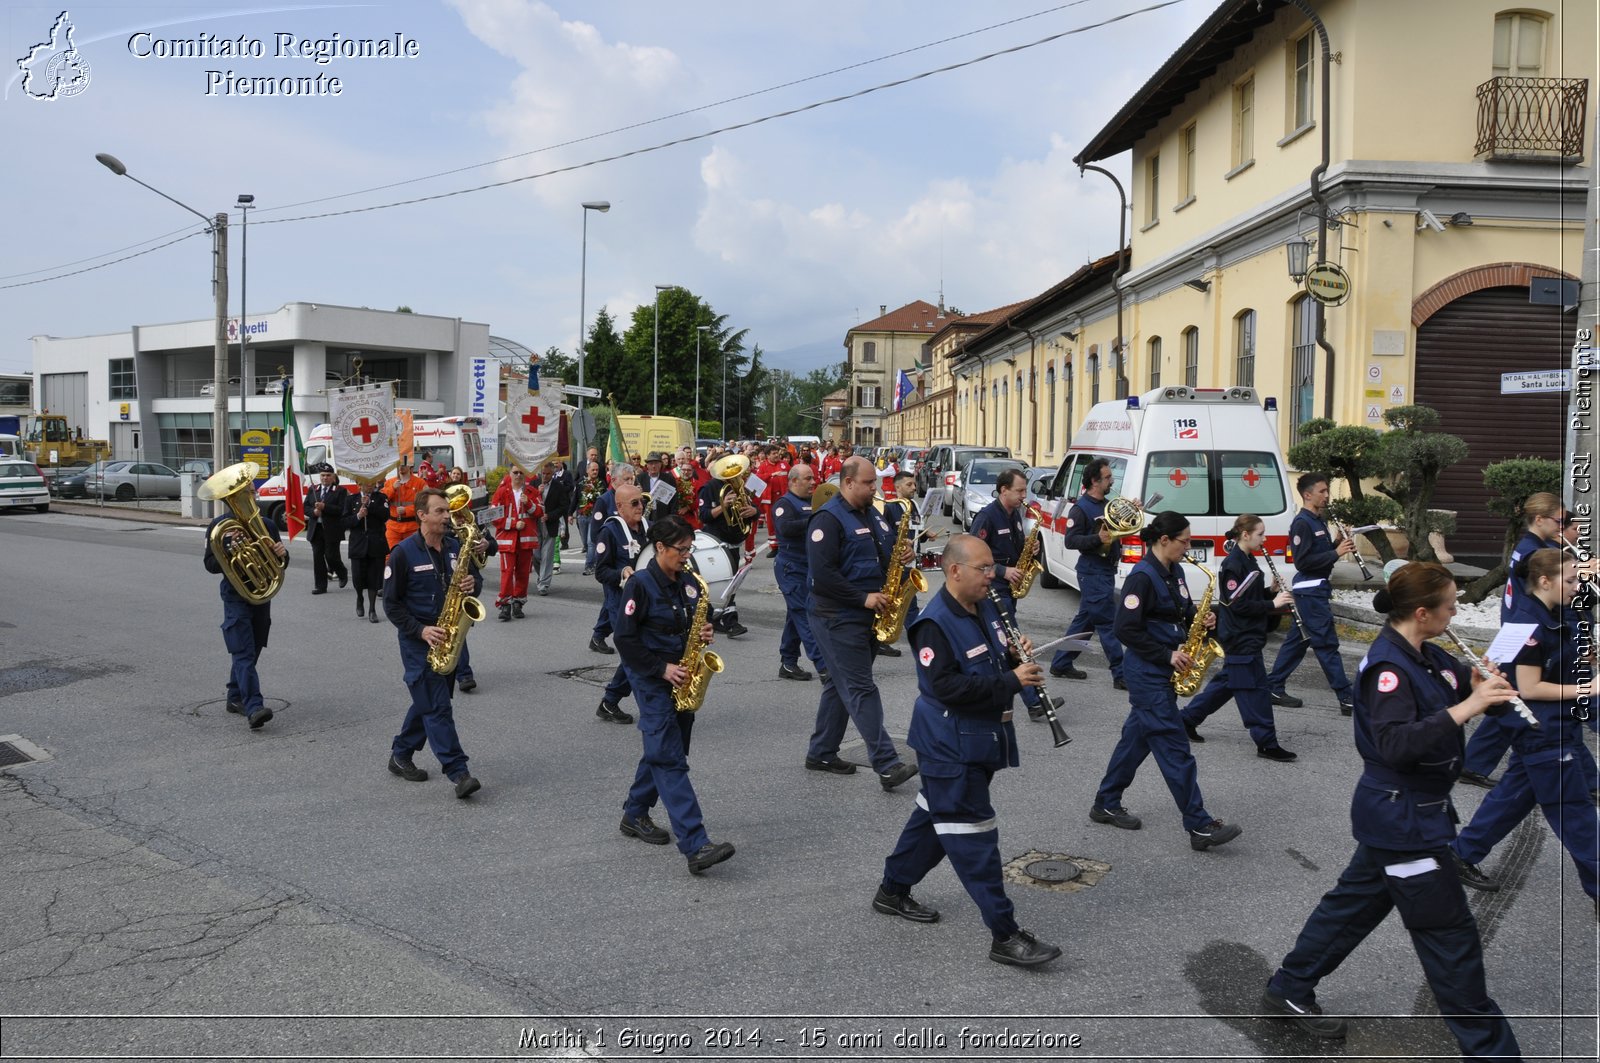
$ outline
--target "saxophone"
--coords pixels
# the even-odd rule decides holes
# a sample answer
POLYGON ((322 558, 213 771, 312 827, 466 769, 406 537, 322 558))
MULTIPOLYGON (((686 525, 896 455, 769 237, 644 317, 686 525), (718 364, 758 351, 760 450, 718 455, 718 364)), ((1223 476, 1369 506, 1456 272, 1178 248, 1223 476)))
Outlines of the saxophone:
POLYGON ((1014 600, 1019 601, 1026 597, 1042 568, 1040 555, 1043 514, 1039 513, 1036 519, 1035 527, 1026 540, 1015 567, 1022 573, 1022 578, 1012 587, 1012 596, 1014 600))
POLYGON ((1194 695, 1202 686, 1207 671, 1213 663, 1224 656, 1224 651, 1220 644, 1208 634, 1205 621, 1211 614, 1211 604, 1216 583, 1215 576, 1204 566, 1191 561, 1208 579, 1208 585, 1201 599, 1181 651, 1191 659, 1190 667, 1173 675, 1172 684, 1179 695, 1186 697, 1194 695))
POLYGON ((887 576, 880 592, 891 601, 889 607, 876 618, 873 625, 874 636, 879 643, 892 644, 900 637, 910 605, 915 595, 927 589, 927 579, 917 568, 905 569, 896 560, 909 543, 912 509, 910 499, 902 502, 903 513, 899 522, 895 541, 890 553, 887 576))
POLYGON ((696 573, 688 572, 699 588, 698 604, 692 617, 684 654, 677 663, 689 673, 688 679, 673 691, 674 707, 679 712, 696 712, 701 708, 712 676, 724 670, 724 663, 719 655, 705 647, 700 635, 709 617, 710 595, 706 582, 696 573))
POLYGON ((471 489, 467 485, 455 484, 446 489, 446 497, 450 505, 453 529, 461 544, 457 570, 452 576, 436 625, 445 629, 448 638, 440 646, 430 648, 427 657, 430 668, 440 675, 453 675, 457 669, 468 631, 473 624, 484 619, 486 611, 482 601, 459 588, 456 579, 463 565, 469 571, 480 563, 475 550, 482 536, 471 509, 471 489))

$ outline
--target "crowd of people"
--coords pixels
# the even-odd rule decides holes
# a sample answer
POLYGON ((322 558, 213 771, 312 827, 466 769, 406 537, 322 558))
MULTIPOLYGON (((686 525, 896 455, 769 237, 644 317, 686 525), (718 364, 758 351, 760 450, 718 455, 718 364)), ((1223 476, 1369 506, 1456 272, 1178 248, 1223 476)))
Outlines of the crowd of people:
MULTIPOLYGON (((817 452, 775 442, 641 455, 608 466, 592 448, 575 481, 561 462, 510 470, 496 489, 494 529, 464 553, 445 493, 405 463, 388 485, 347 493, 328 469, 306 498, 315 594, 354 576, 358 613, 377 623, 377 591, 397 632, 413 705, 391 746, 387 770, 407 781, 428 778, 412 758, 426 743, 462 799, 479 790, 453 725, 451 694, 476 687, 466 650, 452 675, 432 671, 426 655, 450 634, 437 624, 448 591, 477 594, 487 558, 498 553, 500 621, 524 618, 529 587, 548 592, 557 554, 577 525, 585 569, 603 589, 588 649, 620 658, 595 716, 640 728, 643 752, 621 807, 620 833, 653 846, 674 841, 695 875, 735 855, 733 843, 712 840, 687 771, 694 712, 679 711, 673 696, 705 663, 685 647, 747 635, 731 593, 712 603, 698 572, 717 550, 734 573, 769 555, 786 610, 776 660, 780 679, 821 684, 814 724, 801 761, 805 770, 844 778, 868 767, 886 792, 922 777, 915 803, 869 907, 918 924, 940 919, 910 892, 945 857, 977 905, 992 936, 989 958, 1013 966, 1048 964, 1062 951, 1021 928, 1005 892, 991 785, 995 772, 1019 763, 1011 703, 1019 695, 1035 720, 1060 707, 1016 622, 1018 584, 1025 579, 1022 471, 1001 472, 994 501, 942 549, 943 584, 923 603, 908 575, 930 530, 919 525, 913 478, 831 444, 817 452), (918 680, 905 757, 886 729, 874 660, 901 654, 882 617, 902 611, 918 680), (839 751, 852 724, 866 745, 867 765, 850 762, 839 751), (339 557, 338 536, 351 536, 348 570, 339 557), (671 831, 650 817, 659 802, 671 831)), ((1350 805, 1356 852, 1268 983, 1263 1006, 1322 1038, 1343 1038, 1345 1022, 1323 1014, 1314 990, 1396 908, 1451 1029, 1467 1054, 1517 1058, 1516 1038, 1488 991, 1479 935, 1462 889, 1499 889, 1476 865, 1537 805, 1567 849, 1587 894, 1597 897, 1599 780, 1580 728, 1593 696, 1591 560, 1577 561, 1575 522, 1551 494, 1527 499, 1528 532, 1513 555, 1501 621, 1528 625, 1526 644, 1510 662, 1470 667, 1434 644, 1456 611, 1456 579, 1440 564, 1413 563, 1397 568, 1372 603, 1386 623, 1352 677, 1345 672, 1331 610, 1331 571, 1356 545, 1327 524, 1328 476, 1309 472, 1295 484, 1302 504, 1290 527, 1296 574, 1287 586, 1257 564, 1266 529, 1257 514, 1237 517, 1211 609, 1200 613, 1183 576, 1190 522, 1174 510, 1145 515, 1142 558, 1116 587, 1117 542, 1103 516, 1115 482, 1108 462, 1089 462, 1065 523, 1082 590, 1082 606, 1065 632, 1075 643, 1049 663, 1049 676, 1081 681, 1077 647, 1098 634, 1115 689, 1126 692, 1130 711, 1087 813, 1092 822, 1131 831, 1144 824, 1121 800, 1146 756, 1155 756, 1193 851, 1206 852, 1241 837, 1242 827, 1214 816, 1202 799, 1195 756, 1202 724, 1231 698, 1262 759, 1287 764, 1298 758, 1280 744, 1273 706, 1302 706, 1285 686, 1310 648, 1343 715, 1351 716, 1363 768, 1350 805), (1173 681, 1195 669, 1193 633, 1201 630, 1221 644, 1220 671, 1182 708, 1173 681), (1493 788, 1459 838, 1450 793, 1457 780, 1493 788), (1270 672, 1263 659, 1268 633, 1287 622, 1289 630, 1270 672)), ((227 705, 258 729, 269 720, 254 669, 270 628, 270 604, 249 602, 223 579, 224 640, 232 658, 227 705)), ((208 546, 207 571, 225 571, 208 546)))

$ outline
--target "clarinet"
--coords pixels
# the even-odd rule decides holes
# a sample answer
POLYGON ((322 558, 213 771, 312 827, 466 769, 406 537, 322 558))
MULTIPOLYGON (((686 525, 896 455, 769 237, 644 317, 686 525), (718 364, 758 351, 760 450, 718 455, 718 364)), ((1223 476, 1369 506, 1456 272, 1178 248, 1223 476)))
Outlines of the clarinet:
MULTIPOLYGON (((1461 654, 1466 656, 1481 677, 1490 678, 1492 674, 1483 662, 1451 628, 1447 626, 1444 633, 1455 645, 1461 654)), ((1541 728, 1540 723, 1522 699, 1514 694, 1508 704, 1531 729, 1537 730, 1541 728)))
POLYGON ((1351 541, 1355 548, 1352 552, 1352 556, 1360 570, 1363 580, 1370 581, 1373 577, 1367 565, 1361 555, 1359 547, 1345 525, 1334 517, 1332 521, 1342 537, 1351 541))
MULTIPOLYGON (((996 591, 991 586, 988 590, 988 597, 995 607, 1004 628, 1009 647, 1025 665, 1035 663, 1032 655, 1024 651, 1021 634, 1007 616, 1007 612, 996 591)), ((1036 688, 1053 738, 1054 746, 1058 748, 1072 741, 1062 725, 1055 711, 1052 699, 1047 689, 1042 684, 1036 688)))
POLYGON ((1308 631, 1302 619, 1291 587, 1284 582, 1269 550, 1264 548, 1263 553, 1274 580, 1280 589, 1289 591, 1291 599, 1290 605, 1296 623, 1303 634, 1308 631))

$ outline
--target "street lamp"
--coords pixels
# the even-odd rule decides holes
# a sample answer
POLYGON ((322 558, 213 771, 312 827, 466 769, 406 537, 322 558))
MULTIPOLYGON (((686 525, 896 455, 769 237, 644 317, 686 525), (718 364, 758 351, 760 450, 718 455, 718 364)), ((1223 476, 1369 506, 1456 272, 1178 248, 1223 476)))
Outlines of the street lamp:
POLYGON ((207 225, 207 230, 213 237, 213 252, 214 264, 213 279, 215 312, 213 403, 213 463, 215 471, 219 471, 227 465, 226 423, 228 414, 227 369, 228 345, 226 331, 227 299, 227 213, 219 213, 209 219, 199 211, 132 176, 118 158, 106 153, 99 153, 94 157, 117 176, 124 176, 201 218, 207 225))
POLYGON ((1286 244, 1287 264, 1288 272, 1292 280, 1297 284, 1303 283, 1309 270, 1310 249, 1311 245, 1304 236, 1298 234, 1286 244))
MULTIPOLYGON (((581 388, 584 384, 584 374, 586 343, 586 260, 587 218, 590 211, 604 213, 609 211, 611 204, 607 201, 588 201, 581 204, 583 211, 583 229, 580 277, 580 331, 578 341, 578 383, 581 388)), ((579 442, 586 447, 588 442, 587 433, 583 431, 583 418, 581 413, 585 397, 578 395, 580 438, 579 442)), ((579 448, 574 447, 575 454, 579 448)))
POLYGON ((664 285, 656 284, 654 336, 653 393, 653 415, 659 415, 659 305, 661 292, 672 289, 674 285, 664 285))
POLYGON ((711 329, 710 325, 698 325, 696 339, 696 373, 695 396, 695 420, 694 435, 698 436, 700 429, 700 380, 701 358, 701 339, 703 334, 711 329))
POLYGON ((241 250, 241 304, 239 321, 240 333, 240 361, 241 439, 248 426, 247 407, 247 397, 253 390, 253 375, 249 371, 247 352, 248 333, 247 320, 247 255, 248 213, 254 206, 254 194, 239 194, 236 204, 242 215, 241 250))

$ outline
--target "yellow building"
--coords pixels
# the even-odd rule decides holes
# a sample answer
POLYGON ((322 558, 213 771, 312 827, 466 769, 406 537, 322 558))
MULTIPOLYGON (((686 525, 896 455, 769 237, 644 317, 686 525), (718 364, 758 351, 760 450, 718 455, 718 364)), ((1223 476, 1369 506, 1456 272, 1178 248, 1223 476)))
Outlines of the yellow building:
POLYGON ((1117 355, 1134 394, 1158 383, 1218 387, 1246 383, 1280 402, 1282 443, 1287 450, 1301 423, 1314 416, 1379 427, 1388 407, 1419 402, 1439 409, 1446 429, 1468 440, 1471 457, 1444 477, 1435 504, 1460 513, 1452 544, 1475 554, 1496 551, 1503 524, 1485 511, 1481 468, 1516 453, 1560 457, 1565 396, 1560 380, 1571 339, 1562 304, 1574 304, 1592 145, 1585 140, 1594 105, 1596 10, 1594 4, 1509 5, 1491 0, 1314 0, 1330 42, 1327 65, 1316 25, 1285 0, 1225 0, 1075 156, 1080 166, 1131 153, 1131 259, 1122 280, 1124 341, 1119 350, 1113 292, 1063 292, 1025 321, 1034 338, 985 334, 967 344, 976 361, 954 386, 961 442, 1004 441, 1027 460, 1054 460, 1063 447, 1059 426, 1080 424, 1098 383, 1103 398, 1114 397, 1117 355), (1290 252, 1303 244, 1349 276, 1347 301, 1323 309, 1289 273, 1290 252), (1053 417, 1027 414, 1051 367, 1057 371, 1053 417), (1312 171, 1318 171, 1322 206, 1313 201, 1312 171))
POLYGON ((885 442, 915 448, 958 442, 953 364, 960 356, 969 340, 1025 305, 1020 302, 971 315, 950 314, 926 343, 926 359, 921 372, 911 375, 915 389, 902 410, 890 413, 886 421, 885 442))
POLYGON ((887 442, 885 432, 888 415, 893 409, 894 390, 901 371, 916 375, 927 362, 927 340, 949 320, 944 307, 918 300, 891 311, 883 304, 878 317, 849 329, 845 338, 851 402, 849 417, 849 441, 858 444, 875 445, 887 442))

